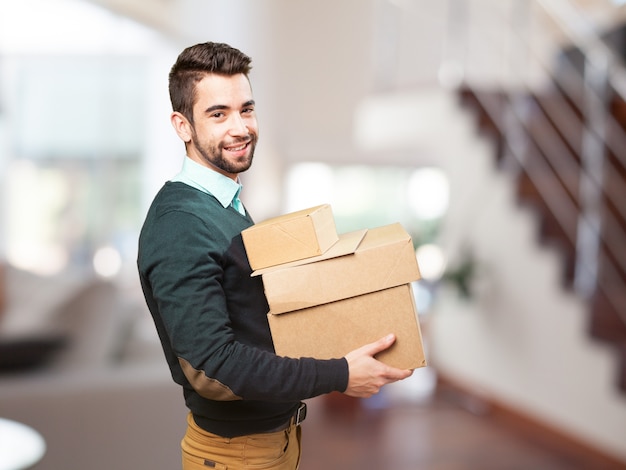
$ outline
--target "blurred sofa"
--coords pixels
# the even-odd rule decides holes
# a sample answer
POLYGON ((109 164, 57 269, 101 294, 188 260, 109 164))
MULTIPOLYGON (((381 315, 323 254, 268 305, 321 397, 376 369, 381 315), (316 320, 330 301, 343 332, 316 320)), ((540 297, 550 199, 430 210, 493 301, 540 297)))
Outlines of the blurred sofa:
POLYGON ((180 468, 179 444, 185 429, 186 410, 180 388, 172 382, 150 317, 144 305, 138 285, 120 285, 90 276, 42 277, 7 267, 3 277, 5 304, 0 317, 0 417, 15 420, 33 427, 45 438, 47 450, 43 458, 34 468, 43 470, 180 468))

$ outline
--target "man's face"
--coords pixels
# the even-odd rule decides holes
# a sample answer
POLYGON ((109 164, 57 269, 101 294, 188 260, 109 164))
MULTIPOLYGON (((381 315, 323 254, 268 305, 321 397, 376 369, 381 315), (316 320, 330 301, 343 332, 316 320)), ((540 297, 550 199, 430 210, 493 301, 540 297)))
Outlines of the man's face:
POLYGON ((249 81, 244 74, 229 76, 210 74, 196 84, 196 100, 193 110, 194 123, 191 127, 190 138, 187 142, 187 152, 189 157, 201 164, 211 168, 233 179, 237 179, 237 174, 247 170, 251 166, 258 135, 258 128, 255 110, 255 106, 249 81))

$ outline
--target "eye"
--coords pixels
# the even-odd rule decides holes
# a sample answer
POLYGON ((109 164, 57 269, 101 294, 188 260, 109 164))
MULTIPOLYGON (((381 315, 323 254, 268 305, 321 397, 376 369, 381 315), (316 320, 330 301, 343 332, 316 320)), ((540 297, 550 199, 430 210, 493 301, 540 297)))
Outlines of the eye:
POLYGON ((215 111, 212 115, 211 113, 211 117, 216 118, 220 118, 224 117, 224 113, 220 111, 216 112, 215 111))

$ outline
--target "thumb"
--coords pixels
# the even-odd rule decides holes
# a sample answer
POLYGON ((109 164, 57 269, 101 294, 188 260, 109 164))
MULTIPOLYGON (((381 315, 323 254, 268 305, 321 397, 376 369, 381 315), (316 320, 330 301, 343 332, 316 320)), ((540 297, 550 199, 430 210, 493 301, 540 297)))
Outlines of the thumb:
POLYGON ((365 345, 364 347, 369 355, 373 357, 378 353, 388 348, 395 342, 396 338, 394 334, 390 334, 372 343, 365 345))

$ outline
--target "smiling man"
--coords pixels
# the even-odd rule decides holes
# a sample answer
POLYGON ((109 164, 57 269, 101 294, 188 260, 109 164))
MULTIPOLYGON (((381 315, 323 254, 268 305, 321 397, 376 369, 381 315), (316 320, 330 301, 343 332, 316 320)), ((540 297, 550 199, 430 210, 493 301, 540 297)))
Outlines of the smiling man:
POLYGON ((236 181, 238 174, 246 170, 251 166, 258 134, 254 103, 249 82, 246 75, 240 73, 233 76, 213 74, 206 74, 196 85, 195 95, 196 101, 193 105, 191 114, 186 116, 181 112, 175 111, 171 118, 174 127, 179 136, 187 145, 188 157, 198 163, 236 181))
POLYGON ((186 405, 189 409, 187 431, 181 443, 183 469, 297 469, 301 452, 301 424, 307 410, 301 400, 335 391, 358 397, 370 397, 385 384, 408 377, 411 372, 388 367, 372 357, 393 344, 393 334, 358 349, 341 358, 326 360, 284 358, 275 355, 266 316, 268 307, 260 277, 252 277, 240 233, 254 223, 238 198, 241 189, 238 174, 247 170, 252 164, 258 133, 255 105, 249 80, 250 58, 226 44, 204 43, 187 48, 180 55, 170 72, 169 87, 173 111, 170 122, 187 149, 181 172, 163 186, 150 206, 139 240, 138 269, 146 301, 154 320, 173 379, 182 387, 186 405))

